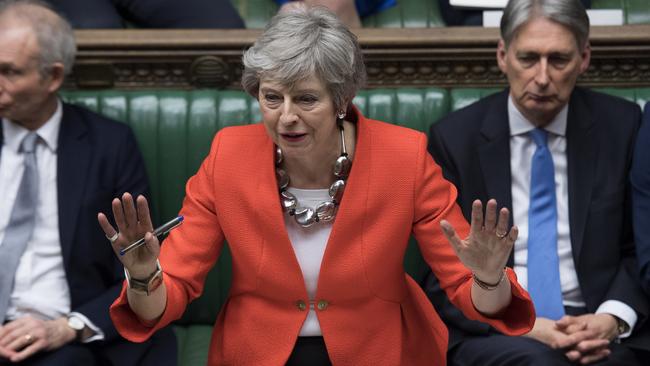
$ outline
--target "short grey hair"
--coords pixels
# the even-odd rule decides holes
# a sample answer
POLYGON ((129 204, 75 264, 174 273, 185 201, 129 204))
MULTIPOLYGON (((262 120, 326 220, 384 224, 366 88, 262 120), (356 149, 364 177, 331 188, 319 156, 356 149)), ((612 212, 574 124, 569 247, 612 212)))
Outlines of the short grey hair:
POLYGON ((63 64, 65 74, 68 75, 71 71, 74 64, 77 49, 73 30, 69 22, 48 4, 39 0, 2 0, 0 3, 0 18, 7 17, 17 18, 27 23, 34 32, 39 46, 38 62, 40 73, 44 76, 48 75, 53 64, 59 62, 63 64))
POLYGON ((244 70, 242 77, 242 86, 248 93, 257 98, 261 78, 277 81, 284 85, 292 85, 301 80, 314 76, 324 83, 332 98, 337 111, 346 108, 345 104, 350 102, 360 87, 365 86, 366 74, 362 53, 355 35, 330 11, 321 7, 313 7, 282 12, 273 17, 263 33, 243 55, 244 70))
POLYGON ((535 18, 542 17, 566 27, 571 31, 576 41, 579 48, 583 49, 587 44, 589 36, 589 29, 590 25, 588 16, 584 7, 579 0, 510 0, 504 10, 500 25, 501 35, 507 49, 510 43, 522 25, 535 18))

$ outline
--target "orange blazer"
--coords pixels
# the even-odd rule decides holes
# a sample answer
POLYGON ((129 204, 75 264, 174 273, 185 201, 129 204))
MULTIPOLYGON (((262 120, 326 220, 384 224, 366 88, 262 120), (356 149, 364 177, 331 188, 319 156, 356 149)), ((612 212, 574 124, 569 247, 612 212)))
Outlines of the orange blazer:
MULTIPOLYGON (((506 272, 512 287, 512 302, 500 319, 488 319, 476 311, 471 300, 472 273, 461 264, 439 227, 441 218, 450 221, 464 238, 469 228, 456 202, 456 188, 446 181, 426 149, 426 136, 420 132, 365 118, 357 113, 357 141, 353 165, 322 261, 315 301, 325 300, 328 304, 316 311, 332 365, 424 365, 445 365, 448 331, 418 284, 404 272, 403 259, 409 236, 414 233, 424 258, 438 277, 450 300, 470 318, 489 323, 505 334, 519 335, 530 330, 534 322, 534 310, 528 295, 518 284, 513 271, 506 272)), ((307 312, 301 304, 309 301, 301 271, 286 231, 274 170, 274 145, 261 124, 224 128, 215 137, 209 154, 195 175, 189 179, 181 213, 186 221, 166 239, 160 255, 168 297, 166 310, 153 327, 145 327, 129 308, 124 288, 109 312, 119 332, 130 341, 144 341, 154 332, 182 315, 188 303, 201 294, 207 273, 217 260, 225 239, 232 253, 233 281, 228 300, 221 310, 211 338, 209 365, 284 365, 293 349, 307 312)))

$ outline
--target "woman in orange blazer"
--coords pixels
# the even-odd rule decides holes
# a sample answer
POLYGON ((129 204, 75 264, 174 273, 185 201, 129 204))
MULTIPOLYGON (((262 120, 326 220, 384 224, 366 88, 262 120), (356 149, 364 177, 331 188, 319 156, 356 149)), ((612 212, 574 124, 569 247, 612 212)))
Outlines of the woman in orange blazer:
POLYGON ((403 270, 403 257, 411 232, 417 238, 421 251, 453 303, 471 318, 490 323, 505 334, 523 334, 531 329, 535 314, 527 293, 518 286, 513 271, 503 269, 517 234, 517 228, 508 229, 508 210, 496 213, 496 201, 488 202, 484 219, 481 202, 475 203, 471 230, 456 203, 456 189, 442 178, 441 171, 427 152, 425 134, 365 118, 349 103, 363 81, 365 69, 356 37, 325 9, 307 9, 276 16, 256 43, 244 55, 243 87, 259 100, 264 123, 223 129, 215 137, 208 157, 187 184, 182 210, 186 222, 168 236, 162 250, 152 233, 146 198, 127 195, 112 201, 118 232, 101 213, 98 218, 116 252, 144 235, 146 245, 121 257, 129 279, 110 311, 116 327, 125 338, 140 342, 182 315, 188 303, 201 294, 206 275, 217 260, 225 238, 230 246, 233 264, 233 282, 229 297, 214 327, 209 356, 209 365, 445 365, 447 330, 419 286, 403 270))

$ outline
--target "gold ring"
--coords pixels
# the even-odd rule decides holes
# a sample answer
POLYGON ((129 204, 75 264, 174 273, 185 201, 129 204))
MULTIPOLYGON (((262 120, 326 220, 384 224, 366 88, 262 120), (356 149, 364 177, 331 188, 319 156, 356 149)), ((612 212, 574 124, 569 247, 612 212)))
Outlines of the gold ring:
POLYGON ((29 344, 31 344, 33 340, 33 336, 30 334, 26 334, 24 337, 25 342, 29 344))
POLYGON ((106 237, 111 243, 112 244, 117 240, 119 236, 119 232, 116 232, 113 236, 109 237, 107 234, 106 237))
POLYGON ((508 234, 508 232, 501 234, 497 232, 495 232, 496 236, 500 239, 501 239, 505 238, 508 234))

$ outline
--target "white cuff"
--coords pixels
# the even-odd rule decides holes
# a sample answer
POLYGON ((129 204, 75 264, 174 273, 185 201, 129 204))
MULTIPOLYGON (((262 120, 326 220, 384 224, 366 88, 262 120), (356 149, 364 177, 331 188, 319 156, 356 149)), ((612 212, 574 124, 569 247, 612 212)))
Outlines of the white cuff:
POLYGON ((629 325, 629 330, 623 334, 619 335, 619 338, 625 338, 630 336, 633 330, 638 319, 636 312, 629 306, 621 301, 615 300, 607 300, 599 306, 595 313, 598 314, 606 313, 618 317, 629 325))
POLYGON ((89 343, 95 341, 104 340, 105 336, 102 330, 91 322, 86 316, 80 313, 76 312, 71 312, 69 315, 78 317, 84 322, 86 326, 92 330, 94 334, 89 337, 85 339, 81 340, 81 343, 89 343))

